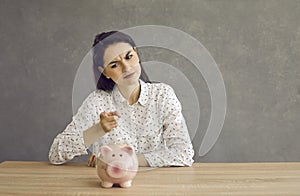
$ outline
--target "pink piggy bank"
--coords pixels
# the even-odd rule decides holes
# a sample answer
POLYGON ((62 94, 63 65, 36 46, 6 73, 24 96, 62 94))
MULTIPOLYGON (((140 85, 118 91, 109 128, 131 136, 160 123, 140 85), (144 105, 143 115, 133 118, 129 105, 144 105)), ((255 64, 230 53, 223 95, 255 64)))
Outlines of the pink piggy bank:
POLYGON ((97 156, 97 161, 96 166, 98 175, 102 181, 101 185, 105 188, 109 188, 113 186, 113 184, 118 184, 124 188, 131 187, 132 180, 136 175, 138 168, 138 160, 133 148, 130 146, 114 144, 111 144, 106 146, 102 146, 100 149, 101 154, 97 156))

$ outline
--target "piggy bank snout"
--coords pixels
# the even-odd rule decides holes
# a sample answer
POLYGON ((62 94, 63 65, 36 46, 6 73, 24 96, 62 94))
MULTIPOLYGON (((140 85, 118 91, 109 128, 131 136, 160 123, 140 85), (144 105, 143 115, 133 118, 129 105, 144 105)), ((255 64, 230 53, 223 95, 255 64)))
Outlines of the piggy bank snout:
POLYGON ((107 170, 107 174, 112 177, 115 178, 120 178, 125 176, 126 174, 127 176, 127 169, 125 164, 120 162, 112 162, 108 164, 107 170))

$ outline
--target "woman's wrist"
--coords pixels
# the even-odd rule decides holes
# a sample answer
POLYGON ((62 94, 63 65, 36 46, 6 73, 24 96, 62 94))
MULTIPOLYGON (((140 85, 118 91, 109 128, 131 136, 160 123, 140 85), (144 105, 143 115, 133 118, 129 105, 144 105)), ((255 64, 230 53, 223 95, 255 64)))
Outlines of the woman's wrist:
POLYGON ((85 131, 83 133, 84 143, 86 147, 88 147, 93 143, 99 138, 106 134, 106 133, 103 129, 100 123, 97 123, 85 131))
POLYGON ((140 168, 141 167, 149 167, 149 164, 146 159, 144 155, 142 154, 138 154, 137 156, 140 168))

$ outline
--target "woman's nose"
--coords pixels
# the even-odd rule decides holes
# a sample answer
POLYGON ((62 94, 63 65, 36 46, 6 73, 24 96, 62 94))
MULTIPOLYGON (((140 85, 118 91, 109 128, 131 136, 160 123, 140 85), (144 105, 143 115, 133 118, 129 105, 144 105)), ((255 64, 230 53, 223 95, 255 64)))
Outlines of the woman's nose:
POLYGON ((125 72, 131 69, 129 68, 131 67, 129 62, 126 62, 126 60, 123 60, 122 63, 123 72, 125 72))

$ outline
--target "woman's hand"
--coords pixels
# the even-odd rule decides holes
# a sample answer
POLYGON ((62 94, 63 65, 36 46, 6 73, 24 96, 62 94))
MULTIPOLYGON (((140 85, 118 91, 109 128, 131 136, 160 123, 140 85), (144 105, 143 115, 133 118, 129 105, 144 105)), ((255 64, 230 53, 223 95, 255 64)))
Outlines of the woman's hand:
POLYGON ((88 166, 91 167, 95 167, 96 163, 96 155, 94 154, 92 154, 89 159, 88 162, 88 166))
POLYGON ((100 115, 100 124, 104 131, 106 133, 110 132, 112 129, 117 127, 118 125, 118 121, 117 123, 118 118, 120 118, 121 117, 119 113, 116 111, 112 112, 102 112, 100 115))

